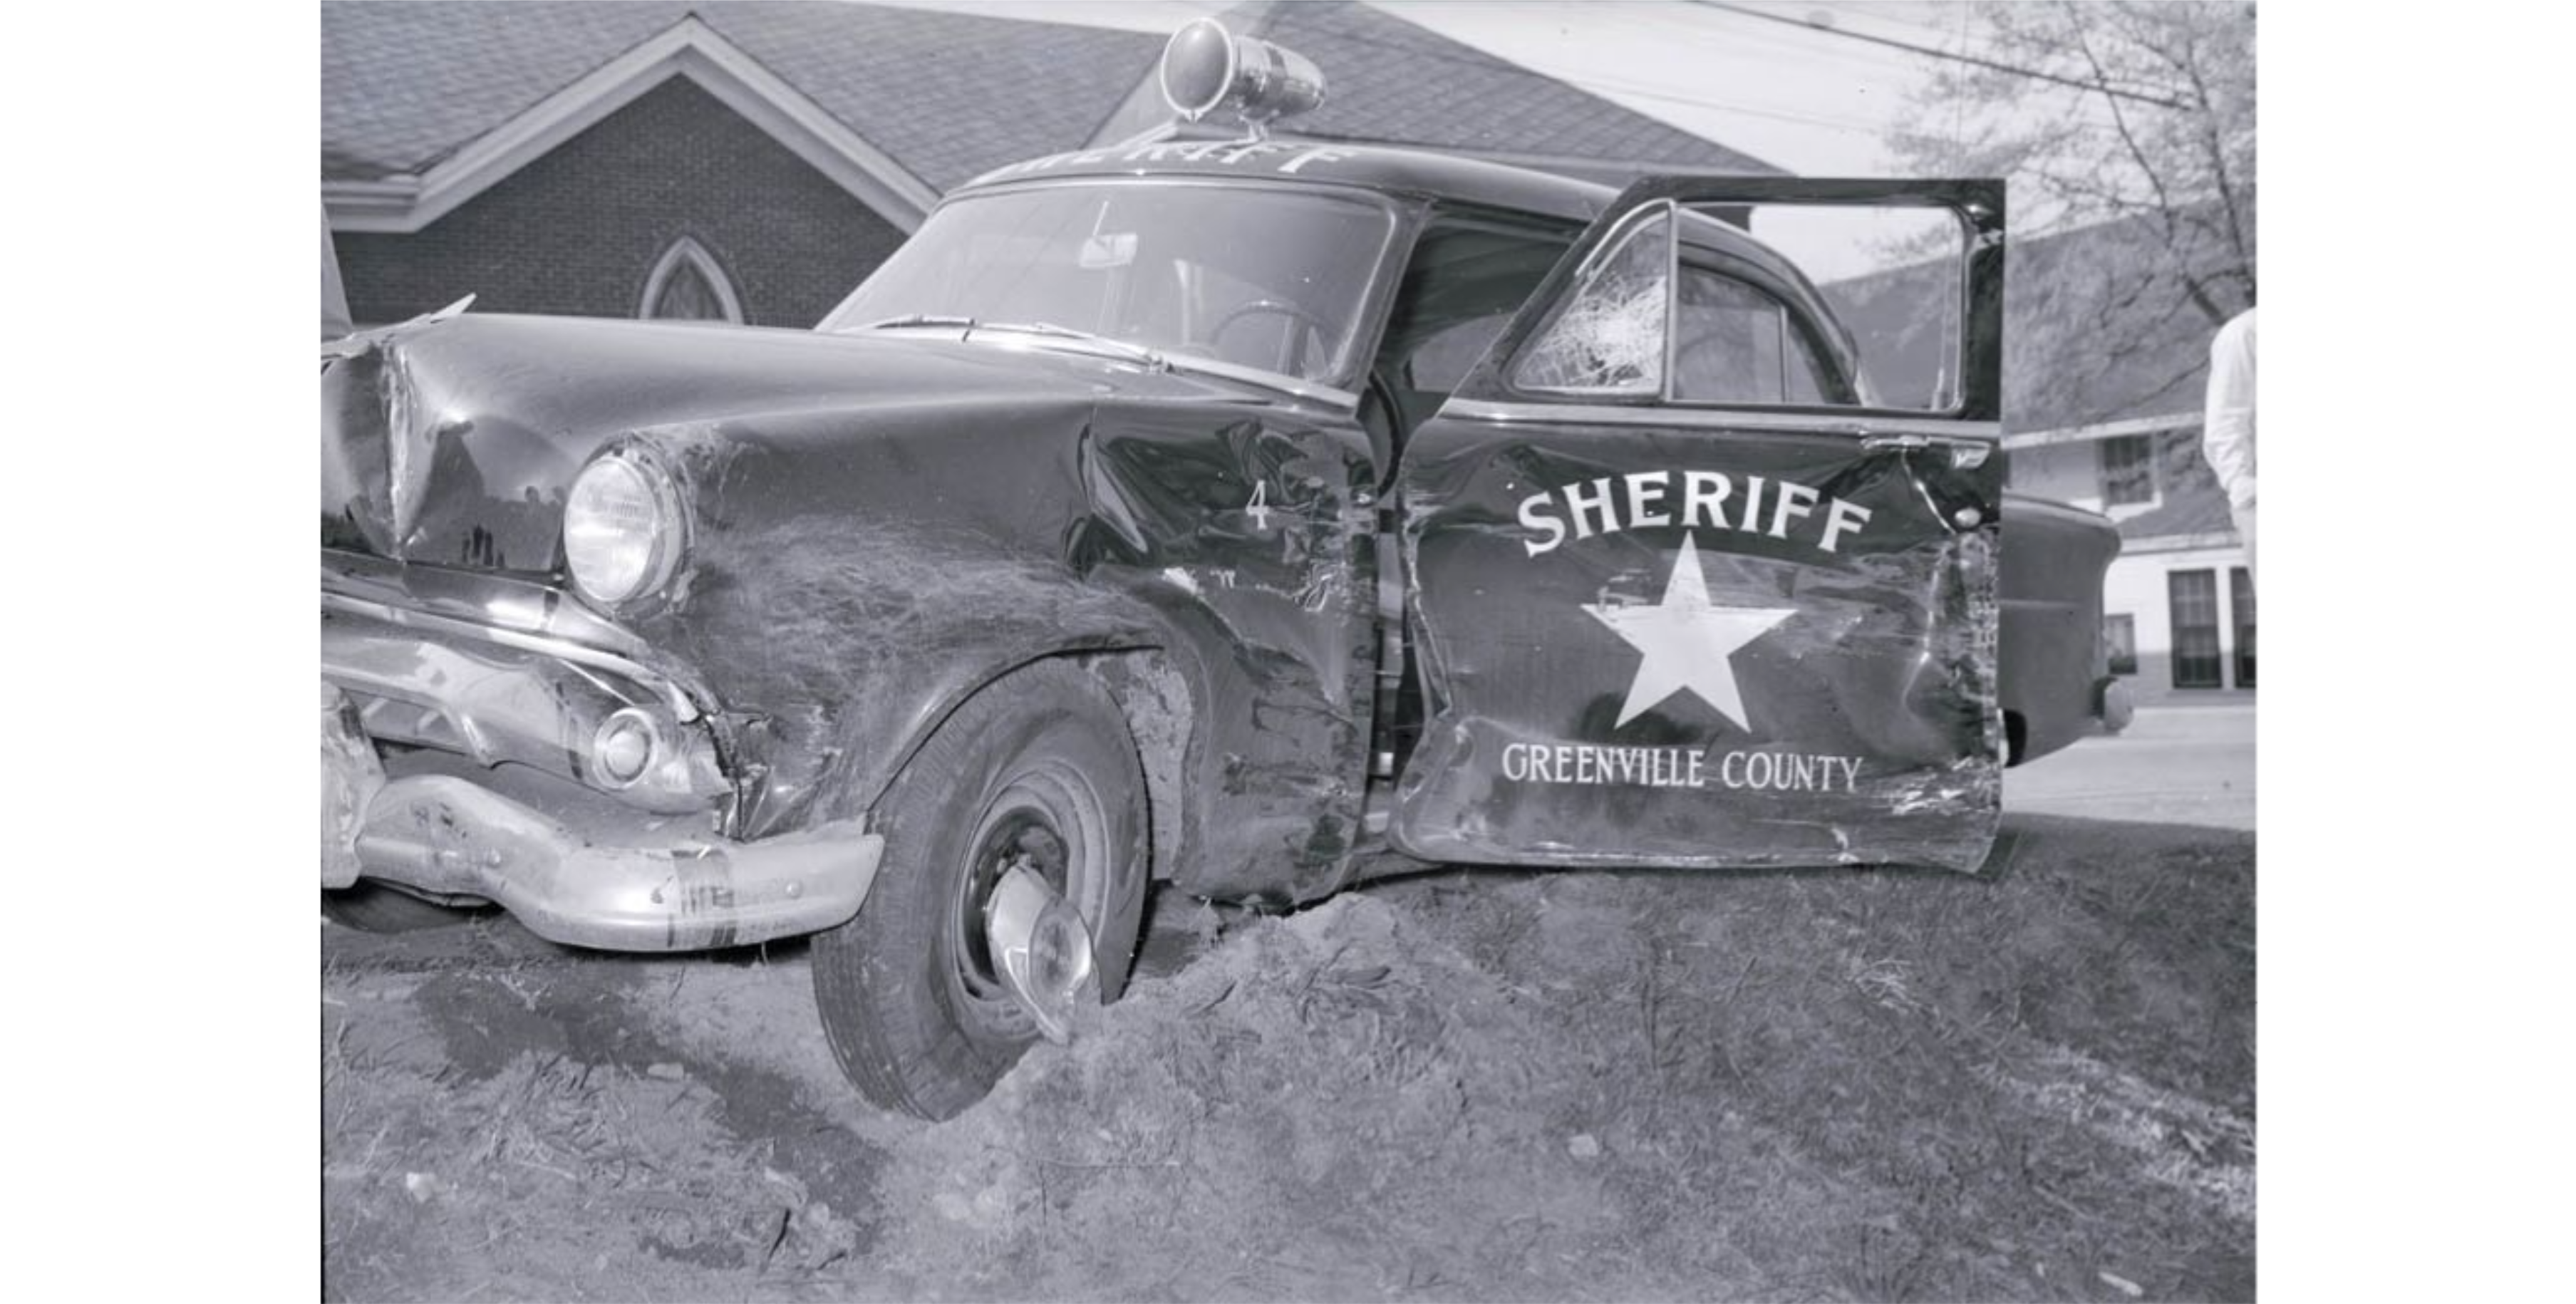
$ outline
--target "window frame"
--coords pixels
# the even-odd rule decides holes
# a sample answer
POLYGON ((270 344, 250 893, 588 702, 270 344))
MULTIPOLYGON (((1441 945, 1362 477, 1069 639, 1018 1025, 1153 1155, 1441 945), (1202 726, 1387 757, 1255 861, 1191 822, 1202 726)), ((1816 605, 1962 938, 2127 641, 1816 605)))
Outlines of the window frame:
POLYGON ((658 258, 646 279, 637 314, 639 321, 706 321, 702 318, 678 318, 657 316, 654 310, 674 275, 684 266, 694 271, 714 294, 725 322, 737 325, 747 324, 739 295, 730 277, 708 249, 691 235, 683 234, 672 241, 658 258))
POLYGON ((1503 366, 1501 382, 1514 395, 1540 401, 1603 403, 1659 407, 1685 411, 1739 411, 1807 414, 1939 417, 1956 413, 1870 406, 1859 382, 1858 360, 1849 348, 1837 349, 1822 324, 1832 320, 1785 287, 1765 268, 1712 247, 1692 247, 1684 237, 1684 214, 1710 221, 1723 221, 1674 199, 1665 198, 1638 205, 1622 216, 1575 268, 1565 288, 1503 366), (1521 376, 1537 347, 1556 329, 1566 310, 1581 299, 1600 266, 1627 253, 1630 243, 1659 221, 1665 224, 1663 301, 1659 374, 1652 389, 1545 386, 1526 383, 1521 376), (1678 392, 1681 337, 1681 278, 1685 271, 1739 286, 1780 308, 1784 346, 1794 337, 1822 394, 1840 394, 1848 401, 1814 403, 1685 397, 1678 392))
MULTIPOLYGON (((2167 607, 2172 688, 2203 691, 2226 688, 2227 650, 2221 637, 2223 614, 2216 568, 2202 567, 2167 571, 2167 607), (2207 625, 2184 625, 2184 585, 2206 583, 2207 625), (2188 663, 2195 671, 2206 661, 2206 677, 2196 674, 2187 679, 2185 673, 2187 662, 2184 636, 2186 628, 2196 634, 2205 630, 2211 646, 2206 653, 2195 651, 2188 655, 2188 663)), ((2200 596, 2195 592, 2192 604, 2197 609, 2200 596)))
POLYGON ((2139 674, 2136 634, 2136 621, 2134 613, 2105 613, 2103 634, 2107 673, 2116 676, 2135 676, 2139 674), (2115 637, 2112 631, 2116 629, 2121 633, 2115 637))
POLYGON ((2111 436, 2096 442, 2098 483, 2104 507, 2149 506, 2157 501, 2160 491, 2157 463, 2159 451, 2149 434, 2111 436), (2114 469, 2112 451, 2115 446, 2139 450, 2134 465, 2114 469), (2143 484, 2143 494, 2137 497, 2121 497, 2114 493, 2115 485, 2129 486, 2132 474, 2136 483, 2143 484))
POLYGON ((2256 598, 2250 568, 2243 566, 2228 567, 2228 600, 2226 613, 2233 639, 2226 656, 2234 687, 2241 689, 2256 688, 2256 598))

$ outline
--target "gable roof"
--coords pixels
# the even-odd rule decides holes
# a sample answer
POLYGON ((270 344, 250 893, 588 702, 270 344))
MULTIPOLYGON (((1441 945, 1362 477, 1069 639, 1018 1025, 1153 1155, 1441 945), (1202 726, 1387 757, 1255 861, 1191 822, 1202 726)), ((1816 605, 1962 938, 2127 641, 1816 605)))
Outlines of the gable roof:
POLYGON ((322 12, 322 180, 372 184, 429 173, 625 58, 633 96, 676 70, 698 76, 732 61, 732 79, 811 115, 816 131, 839 131, 877 150, 898 192, 905 180, 931 196, 996 165, 1086 137, 1126 92, 1129 71, 1148 68, 1163 46, 1152 34, 819 0, 474 0, 324 0, 322 12), (673 47, 660 62, 635 57, 658 39, 673 47))
POLYGON ((2120 520, 2116 528, 2124 541, 2206 537, 2227 534, 2235 529, 2227 495, 2206 472, 2196 476, 2175 476, 2167 486, 2161 503, 2149 510, 2120 520))
MULTIPOLYGON (((2140 220, 2126 219, 2011 239, 2005 290, 2005 423, 2007 448, 2032 447, 2198 427, 2213 327, 2190 301, 2179 279, 2155 267, 2156 241, 2140 220)), ((1828 287, 1867 356, 1894 375, 1929 377, 1949 354, 1948 337, 1914 318, 1914 307, 1947 292, 1958 272, 1953 261, 1935 260, 1863 275, 1828 287)))
MULTIPOLYGON (((343 230, 414 231, 671 76, 689 76, 908 230, 944 190, 1007 162, 1146 130, 1170 120, 1154 79, 1162 35, 933 10, 785 0, 532 0, 504 5, 448 0, 326 0, 321 6, 322 175, 333 224, 343 230)), ((1222 16, 1231 31, 1279 40, 1324 68, 1331 93, 1320 111, 1292 124, 1294 135, 1432 146, 1619 183, 1645 167, 1756 174, 1779 169, 1362 4, 1254 2, 1222 16)))
MULTIPOLYGON (((1303 139, 1364 141, 1435 147, 1620 185, 1644 171, 1671 170, 1749 175, 1784 175, 1784 169, 1643 115, 1565 82, 1471 47, 1356 0, 1252 0, 1216 16, 1229 33, 1275 41, 1315 62, 1328 87, 1322 107, 1278 125, 1278 134, 1303 139)), ((1097 147, 1125 140, 1171 119, 1150 64, 1110 118, 1084 143, 1097 147)))
POLYGON ((2191 302, 2180 278, 2164 268, 2166 256, 2147 219, 2133 218, 2091 224, 2019 240, 2011 247, 2007 330, 2023 375, 2017 388, 2008 376, 2009 424, 2015 432, 2114 433, 2106 423, 2137 427, 2198 425, 2206 384, 2209 347, 2217 326, 2191 302))

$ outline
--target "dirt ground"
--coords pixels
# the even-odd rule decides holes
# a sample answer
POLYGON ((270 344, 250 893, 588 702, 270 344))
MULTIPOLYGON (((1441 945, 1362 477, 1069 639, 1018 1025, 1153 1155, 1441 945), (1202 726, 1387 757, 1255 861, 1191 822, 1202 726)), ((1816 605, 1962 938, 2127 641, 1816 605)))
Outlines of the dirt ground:
POLYGON ((1749 876, 1427 871, 1276 918, 1157 899, 1141 978, 1066 1049, 1037 1049, 980 1106, 941 1126, 875 1114, 841 1080, 816 1026, 801 947, 666 959, 557 949, 502 919, 391 937, 323 927, 325 1297, 354 1300, 1245 1299, 2248 1299, 2254 1295, 2254 839, 2239 831, 2018 815, 1989 877, 1860 870, 1749 876))

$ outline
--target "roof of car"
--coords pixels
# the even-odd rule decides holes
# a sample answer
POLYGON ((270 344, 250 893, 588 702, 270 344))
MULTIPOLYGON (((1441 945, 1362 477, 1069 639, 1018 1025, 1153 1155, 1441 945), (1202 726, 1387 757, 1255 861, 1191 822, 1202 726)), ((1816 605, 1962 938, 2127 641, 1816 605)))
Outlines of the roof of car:
MULTIPOLYGON (((1612 204, 1619 192, 1606 186, 1553 173, 1431 151, 1290 138, 1253 140, 1174 138, 1044 156, 989 171, 951 192, 951 201, 995 186, 1054 179, 1117 177, 1208 177, 1341 186, 1552 218, 1580 225, 1590 223, 1612 204)), ((1717 248, 1801 284, 1805 278, 1779 252, 1735 227, 1704 216, 1689 223, 1684 237, 1691 246, 1717 248)))
POLYGON ((1617 192, 1605 186, 1555 174, 1430 151, 1299 139, 1191 139, 1178 137, 1113 147, 1061 153, 1015 163, 981 175, 958 189, 959 196, 998 183, 1076 176, 1171 176, 1285 180, 1340 185, 1543 215, 1580 223, 1590 221, 1607 207, 1617 192))
MULTIPOLYGON (((1440 34, 1414 17, 1429 7, 1312 0, 1245 0, 1212 16, 1233 36, 1273 41, 1312 61, 1327 81, 1324 102, 1281 128, 1317 140, 1364 141, 1455 151, 1619 185, 1641 173, 1678 170, 1757 175, 1782 174, 1782 168, 1736 148, 1678 128, 1571 83, 1440 34)), ((1126 101, 1081 144, 1097 147, 1126 140, 1171 119, 1156 64, 1143 67, 1126 101)))

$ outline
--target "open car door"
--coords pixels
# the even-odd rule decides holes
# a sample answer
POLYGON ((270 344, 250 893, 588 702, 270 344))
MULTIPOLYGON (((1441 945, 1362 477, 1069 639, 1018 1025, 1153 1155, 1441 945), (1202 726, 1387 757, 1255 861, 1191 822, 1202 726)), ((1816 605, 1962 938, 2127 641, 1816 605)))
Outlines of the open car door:
POLYGON ((1423 727, 1400 772, 1390 836, 1408 854, 1448 862, 1719 867, 1903 862, 1974 871, 1988 856, 1999 817, 2004 733, 1997 702, 2003 183, 1654 177, 1631 186, 1577 242, 1443 407, 1407 440, 1397 478, 1423 727))

